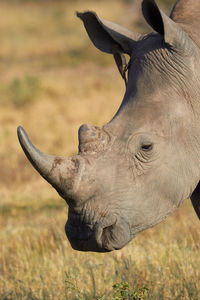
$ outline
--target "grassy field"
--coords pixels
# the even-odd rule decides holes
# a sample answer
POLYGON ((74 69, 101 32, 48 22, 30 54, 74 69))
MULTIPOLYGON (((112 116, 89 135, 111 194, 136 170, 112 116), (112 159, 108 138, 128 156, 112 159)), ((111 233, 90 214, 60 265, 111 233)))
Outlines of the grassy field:
MULTIPOLYGON (((70 155, 78 151, 77 131, 80 125, 86 123, 101 126, 111 119, 120 104, 124 90, 124 85, 113 62, 113 58, 96 50, 89 41, 80 22, 75 16, 74 12, 88 9, 97 11, 100 16, 141 32, 149 30, 141 16, 140 1, 98 0, 54 1, 8 0, 0 2, 1 17, 0 22, 0 37, 1 41, 0 54, 0 155, 1 168, 0 173, 0 300, 31 299, 61 300, 66 299, 97 299, 101 300, 134 299, 185 299, 200 299, 200 223, 188 201, 163 223, 142 233, 124 249, 107 254, 83 253, 72 250, 64 232, 64 227, 67 217, 67 205, 57 194, 33 169, 22 152, 17 139, 16 130, 18 125, 24 126, 36 145, 47 153, 62 155, 70 155)), ((158 1, 165 11, 169 11, 168 4, 174 1, 158 1)))

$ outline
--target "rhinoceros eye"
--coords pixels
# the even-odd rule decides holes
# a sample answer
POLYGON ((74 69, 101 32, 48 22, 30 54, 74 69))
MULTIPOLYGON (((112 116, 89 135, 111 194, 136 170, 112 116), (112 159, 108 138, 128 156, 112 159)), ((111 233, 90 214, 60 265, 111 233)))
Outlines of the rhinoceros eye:
POLYGON ((146 151, 151 151, 153 148, 153 144, 149 143, 148 144, 144 144, 141 146, 141 150, 148 152, 146 151))

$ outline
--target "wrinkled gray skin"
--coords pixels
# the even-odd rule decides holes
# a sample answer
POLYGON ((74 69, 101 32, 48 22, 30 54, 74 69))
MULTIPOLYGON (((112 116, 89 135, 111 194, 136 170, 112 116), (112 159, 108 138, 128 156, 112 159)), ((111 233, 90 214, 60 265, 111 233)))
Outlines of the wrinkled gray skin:
POLYGON ((21 145, 28 158, 36 169, 58 192, 66 201, 69 206, 69 213, 66 225, 66 234, 73 248, 78 250, 104 252, 122 248, 139 232, 155 225, 164 219, 178 207, 186 199, 191 196, 192 202, 198 216, 200 216, 199 188, 198 184, 200 177, 200 101, 200 40, 199 31, 200 1, 194 0, 181 0, 176 3, 169 18, 159 9, 153 0, 143 0, 142 5, 143 16, 155 32, 144 36, 129 31, 117 25, 98 18, 94 12, 79 13, 78 15, 83 21, 88 34, 95 46, 102 51, 109 53, 113 53, 113 48, 117 43, 120 53, 127 53, 130 57, 128 73, 128 83, 123 101, 118 111, 112 120, 102 128, 82 125, 79 130, 79 154, 70 158, 49 156, 41 152, 31 143, 22 127, 18 127, 18 134, 21 145))

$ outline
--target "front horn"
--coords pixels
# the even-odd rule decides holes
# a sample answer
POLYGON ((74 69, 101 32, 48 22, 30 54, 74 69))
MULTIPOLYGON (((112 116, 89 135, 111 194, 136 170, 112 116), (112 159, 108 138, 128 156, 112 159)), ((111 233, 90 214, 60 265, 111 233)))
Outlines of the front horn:
POLYGON ((78 155, 67 158, 60 156, 54 156, 48 155, 43 153, 33 145, 24 129, 20 125, 17 130, 18 138, 22 148, 26 156, 33 166, 45 180, 47 180, 58 192, 66 201, 76 200, 76 193, 79 187, 80 182, 84 167, 84 163, 80 156, 78 155))

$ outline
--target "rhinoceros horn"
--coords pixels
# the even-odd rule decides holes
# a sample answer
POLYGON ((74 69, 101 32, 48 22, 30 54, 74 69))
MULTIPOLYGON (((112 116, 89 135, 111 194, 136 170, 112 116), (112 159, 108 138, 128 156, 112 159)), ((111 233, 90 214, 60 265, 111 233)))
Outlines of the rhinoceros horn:
POLYGON ((72 199, 76 198, 75 195, 79 186, 80 180, 80 174, 84 168, 84 164, 79 155, 74 156, 67 158, 60 156, 56 156, 48 155, 43 153, 33 145, 25 131, 20 125, 17 130, 19 141, 27 157, 35 169, 39 172, 41 176, 51 184, 58 192, 63 198, 68 199, 72 199), (63 190, 65 194, 63 196, 63 190))

